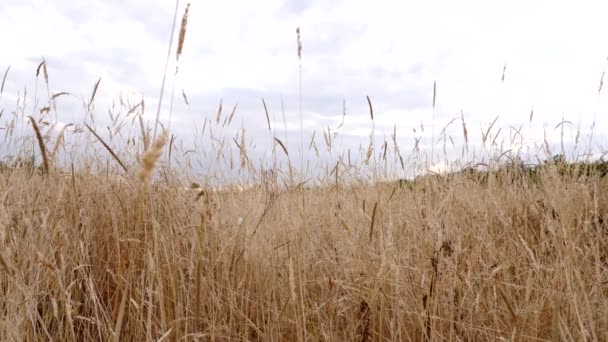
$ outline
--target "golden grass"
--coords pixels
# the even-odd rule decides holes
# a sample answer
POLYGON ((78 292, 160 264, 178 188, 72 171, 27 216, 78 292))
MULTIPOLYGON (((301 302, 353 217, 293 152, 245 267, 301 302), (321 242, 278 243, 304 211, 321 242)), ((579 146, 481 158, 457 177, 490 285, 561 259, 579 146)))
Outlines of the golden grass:
POLYGON ((176 58, 178 61, 183 51, 183 47, 185 39, 185 35, 187 30, 188 14, 190 6, 190 2, 186 6, 183 17, 181 22, 177 48, 176 53, 176 58))
POLYGON ((138 174, 139 180, 143 183, 149 182, 151 176, 157 162, 163 152, 163 148, 166 143, 167 136, 167 132, 163 131, 159 137, 152 145, 148 150, 144 152, 142 163, 138 174))
POLYGON ((46 174, 48 174, 49 170, 49 163, 48 163, 46 147, 38 126, 36 123, 35 119, 29 115, 29 119, 32 125, 35 132, 36 138, 37 139, 40 151, 41 152, 43 169, 46 174))
MULTIPOLYGON (((71 179, 52 173, 46 178, 17 169, 0 173, 0 189, 3 199, 0 218, 3 276, 0 280, 2 317, 0 335, 1 340, 146 340, 250 340, 327 340, 334 341, 373 340, 555 340, 605 340, 608 323, 608 241, 606 180, 592 179, 582 183, 564 179, 548 171, 549 185, 538 187, 506 184, 491 178, 486 186, 464 176, 449 180, 429 179, 411 190, 385 185, 370 187, 344 185, 338 188, 304 191, 307 205, 301 206, 299 189, 268 196, 263 189, 228 193, 204 192, 202 196, 169 188, 155 188, 149 201, 142 198, 136 189, 97 177, 71 179)), ((163 145, 157 141, 152 149, 163 145)))
MULTIPOLYGON (((220 126, 222 101, 215 120, 204 120, 201 137, 207 128, 219 164, 229 158, 233 169, 232 152, 239 153, 236 171, 260 180, 252 186, 214 190, 186 170, 182 178, 171 164, 173 149, 186 159, 198 150, 183 150, 167 130, 156 136, 166 74, 165 69, 152 136, 143 119, 144 100, 121 115, 110 112, 109 134, 119 136, 127 118, 138 128, 141 136, 128 135, 123 145, 103 137, 106 132, 84 124, 70 123, 58 132, 48 160, 45 139, 55 132, 30 115, 45 173, 32 172, 35 162, 0 165, 0 340, 5 341, 429 341, 584 341, 608 341, 608 179, 595 177, 577 179, 560 175, 555 165, 543 169, 540 184, 531 184, 517 170, 492 174, 482 180, 468 173, 446 176, 427 176, 414 184, 386 183, 368 184, 367 164, 372 160, 373 179, 380 178, 390 158, 386 138, 381 149, 382 166, 374 142, 374 114, 371 99, 367 97, 372 125, 369 146, 363 153, 363 166, 341 156, 314 188, 303 179, 295 184, 287 147, 272 131, 267 103, 262 99, 272 145, 282 147, 290 169, 257 170, 242 127, 231 140, 213 135, 213 125, 220 126), (55 159, 60 148, 73 157, 69 173, 61 171, 55 159), (116 178, 117 173, 130 175, 128 165, 139 165, 137 177, 116 178), (80 140, 84 126, 97 140, 80 140), (169 138, 169 167, 161 161, 169 138), (191 189, 179 185, 186 178, 191 189), (141 192, 141 184, 151 185, 141 192)), ((16 118, 10 119, 5 140, 17 147, 17 161, 32 155, 34 149, 13 135, 16 118)), ((306 176, 302 133, 301 40, 299 27, 296 31, 300 77, 301 173, 306 176)), ((394 161, 406 170, 395 127, 392 136, 394 161)), ((189 8, 187 4, 180 30, 176 58, 181 56, 189 8)), ((89 101, 83 106, 90 117, 100 83, 98 78, 89 101)), ((494 145, 500 131, 491 139, 494 120, 480 138, 494 145)), ((48 90, 48 72, 45 60, 38 67, 36 76, 42 73, 48 90)), ((470 139, 462 112, 462 129, 467 153, 470 139)), ((332 132, 323 130, 328 152, 332 153, 332 132)), ((236 111, 236 104, 220 127, 230 126, 236 111)), ((319 156, 314 130, 309 147, 319 156)), ((432 106, 435 113, 437 86, 434 82, 432 106)), ((418 152, 421 137, 416 137, 413 152, 418 152)), ((8 68, 0 86, 2 93, 8 68)))

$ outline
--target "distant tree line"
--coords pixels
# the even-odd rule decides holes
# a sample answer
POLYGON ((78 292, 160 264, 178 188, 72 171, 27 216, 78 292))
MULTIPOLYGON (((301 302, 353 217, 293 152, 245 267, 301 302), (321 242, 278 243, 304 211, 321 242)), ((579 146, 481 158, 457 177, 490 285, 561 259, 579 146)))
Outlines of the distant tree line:
POLYGON ((572 162, 568 162, 564 155, 558 154, 538 164, 526 164, 521 159, 512 160, 500 166, 483 170, 475 167, 467 167, 459 171, 441 175, 435 174, 418 176, 414 180, 402 179, 397 180, 400 186, 412 189, 416 185, 429 180, 442 181, 448 181, 453 179, 464 178, 472 179, 478 181, 483 185, 487 185, 489 179, 499 182, 517 184, 527 183, 534 185, 541 185, 550 170, 555 170, 556 174, 560 176, 578 180, 596 177, 603 178, 608 175, 608 161, 600 160, 588 162, 582 161, 572 162))

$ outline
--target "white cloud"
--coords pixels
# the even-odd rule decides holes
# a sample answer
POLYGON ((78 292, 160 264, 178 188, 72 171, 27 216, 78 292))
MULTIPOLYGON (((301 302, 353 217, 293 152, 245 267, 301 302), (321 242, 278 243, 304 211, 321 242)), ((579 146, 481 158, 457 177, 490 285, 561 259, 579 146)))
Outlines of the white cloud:
MULTIPOLYGON (((348 101, 344 133, 362 140, 369 136, 371 125, 365 96, 370 95, 374 104, 376 130, 389 136, 395 124, 403 143, 413 143, 413 135, 429 138, 433 116, 431 107, 433 82, 437 81, 436 134, 463 109, 471 140, 479 141, 482 131, 497 115, 504 134, 511 126, 523 126, 531 141, 538 140, 544 122, 551 129, 564 117, 587 130, 596 114, 598 119, 597 134, 604 134, 608 127, 603 115, 608 109, 604 95, 597 97, 600 76, 606 65, 608 48, 602 43, 604 19, 608 4, 601 1, 585 1, 574 4, 558 1, 512 1, 508 3, 482 0, 409 2, 386 0, 374 4, 361 0, 311 1, 301 2, 274 0, 251 2, 228 0, 217 2, 193 2, 176 86, 175 129, 187 136, 191 134, 192 122, 201 122, 205 116, 214 117, 218 102, 223 96, 225 111, 239 103, 236 122, 243 122, 251 132, 264 132, 266 124, 260 99, 264 97, 281 131, 280 96, 284 94, 289 133, 299 130, 298 105, 298 69, 295 28, 301 26, 303 47, 303 87, 306 136, 341 121, 342 99, 348 101), (186 109, 181 100, 182 87, 190 98, 191 110, 186 109), (504 85, 500 79, 504 62, 507 66, 504 85), (535 113, 532 127, 527 125, 532 107, 535 113), (411 133, 422 124, 427 128, 424 132, 411 133)), ((174 4, 170 1, 96 1, 80 2, 32 0, 6 0, 0 6, 0 31, 15 33, 3 35, 0 71, 11 65, 7 91, 15 93, 25 85, 32 87, 35 67, 42 56, 48 59, 53 91, 70 91, 87 98, 97 77, 102 77, 98 109, 122 92, 141 92, 147 99, 148 118, 153 118, 165 60, 174 4)), ((462 137, 462 125, 457 121, 450 129, 450 134, 462 137)), ((69 120, 82 104, 76 101, 71 106, 69 120)), ((7 107, 7 95, 0 100, 0 107, 7 107)), ((298 141, 298 133, 289 142, 298 141)), ((184 1, 178 14, 183 14, 184 1)))

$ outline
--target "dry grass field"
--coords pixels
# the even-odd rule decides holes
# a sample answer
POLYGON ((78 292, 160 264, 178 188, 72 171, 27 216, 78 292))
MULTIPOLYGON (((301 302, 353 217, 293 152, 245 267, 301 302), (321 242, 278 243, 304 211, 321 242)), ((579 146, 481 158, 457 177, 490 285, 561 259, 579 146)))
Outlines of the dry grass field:
POLYGON ((373 186, 340 184, 312 190, 294 188, 279 192, 254 189, 238 192, 186 191, 170 187, 146 187, 136 180, 121 182, 99 175, 44 173, 24 168, 5 168, 0 174, 0 232, 2 275, 0 282, 0 339, 8 341, 27 340, 246 340, 250 341, 321 340, 333 341, 432 340, 607 340, 608 319, 608 197, 605 178, 591 177, 581 180, 560 176, 552 166, 542 172, 543 185, 535 185, 504 174, 492 176, 483 184, 473 177, 425 178, 409 188, 388 184, 373 186))
MULTIPOLYGON (((315 187, 297 182, 292 169, 277 170, 269 176, 249 163, 244 136, 221 137, 237 156, 233 167, 258 179, 256 187, 214 189, 169 162, 171 153, 178 154, 173 136, 163 131, 143 124, 143 106, 124 107, 110 119, 109 132, 126 131, 122 145, 87 121, 60 130, 53 126, 53 101, 62 94, 49 96, 49 105, 33 116, 18 109, 3 124, 3 147, 10 146, 15 155, 0 166, 0 341, 608 341, 608 179, 598 174, 576 176, 562 172, 556 163, 542 167, 533 180, 515 168, 489 174, 459 173, 448 176, 426 176, 411 182, 365 182, 365 168, 341 163, 315 187), (21 128, 29 140, 14 135, 21 128)), ((46 62, 39 67, 40 80, 49 83, 46 62)), ((90 118, 97 85, 84 112, 90 118)), ((389 160, 403 160, 398 148, 390 151, 389 160)), ((383 158, 377 145, 366 158, 383 158)), ((289 152, 276 136, 277 153, 289 152)), ((382 174, 382 163, 378 163, 374 172, 382 174)), ((183 35, 178 41, 181 54, 183 35)))

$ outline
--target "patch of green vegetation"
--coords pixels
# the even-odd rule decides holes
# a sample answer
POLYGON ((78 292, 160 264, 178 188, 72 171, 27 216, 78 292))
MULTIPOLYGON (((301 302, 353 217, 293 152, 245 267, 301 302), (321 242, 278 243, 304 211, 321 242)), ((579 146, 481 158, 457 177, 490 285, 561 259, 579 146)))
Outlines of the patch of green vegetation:
POLYGON ((485 187, 491 179, 496 182, 509 183, 516 185, 521 185, 526 184, 536 186, 542 185, 544 180, 550 175, 555 175, 577 181, 585 180, 591 178, 603 178, 608 176, 608 161, 600 160, 589 162, 580 161, 578 162, 567 162, 563 155, 555 155, 553 158, 546 160, 539 164, 526 164, 521 161, 513 161, 490 170, 480 170, 473 167, 468 167, 456 172, 451 173, 444 175, 436 175, 438 174, 420 176, 412 180, 404 179, 397 180, 396 184, 399 188, 413 190, 418 185, 431 179, 435 180, 437 179, 446 181, 464 178, 478 182, 485 187), (550 171, 555 169, 555 173, 550 171))

